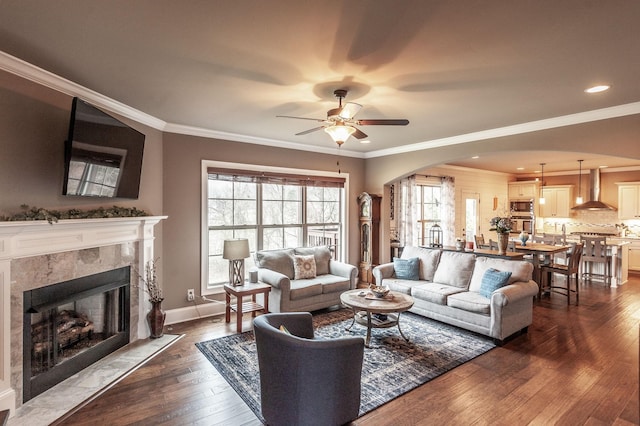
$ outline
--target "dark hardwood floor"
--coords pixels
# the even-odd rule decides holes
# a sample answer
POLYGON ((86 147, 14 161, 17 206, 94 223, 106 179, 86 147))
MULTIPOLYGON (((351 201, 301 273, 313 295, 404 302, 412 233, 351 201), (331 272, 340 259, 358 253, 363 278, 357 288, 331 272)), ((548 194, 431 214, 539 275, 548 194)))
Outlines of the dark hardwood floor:
MULTIPOLYGON (((520 336, 365 415, 353 423, 360 426, 383 425, 509 425, 542 424, 579 425, 640 425, 639 391, 640 276, 636 275, 622 287, 610 290, 598 283, 582 284, 580 305, 567 307, 565 298, 556 294, 535 303, 533 323, 527 335, 520 336)), ((193 344, 235 332, 235 322, 226 325, 223 318, 207 318, 171 326, 166 332, 186 335, 185 337, 79 410, 58 422, 65 425, 187 425, 255 425, 260 423, 249 409, 193 344)), ((251 325, 247 318, 245 328, 251 325)))

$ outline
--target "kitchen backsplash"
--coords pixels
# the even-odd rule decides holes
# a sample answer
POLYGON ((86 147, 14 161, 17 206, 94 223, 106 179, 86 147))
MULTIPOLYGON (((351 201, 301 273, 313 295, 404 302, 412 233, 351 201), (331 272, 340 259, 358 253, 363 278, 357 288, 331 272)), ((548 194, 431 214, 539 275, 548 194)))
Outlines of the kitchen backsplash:
POLYGON ((564 223, 566 235, 575 232, 594 232, 607 233, 621 235, 623 229, 622 224, 627 227, 626 236, 640 236, 640 220, 629 220, 621 221, 618 217, 617 211, 575 211, 575 217, 569 219, 565 218, 559 219, 549 218, 541 219, 536 223, 539 228, 542 220, 542 232, 556 234, 562 233, 562 226, 564 223))

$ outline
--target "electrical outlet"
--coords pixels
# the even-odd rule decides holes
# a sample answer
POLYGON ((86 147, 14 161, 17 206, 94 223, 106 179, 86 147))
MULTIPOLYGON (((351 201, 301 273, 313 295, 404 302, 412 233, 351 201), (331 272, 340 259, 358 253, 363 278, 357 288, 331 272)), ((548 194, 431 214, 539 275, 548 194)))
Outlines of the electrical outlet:
POLYGON ((187 301, 194 301, 195 297, 194 289, 188 289, 187 292, 187 301))

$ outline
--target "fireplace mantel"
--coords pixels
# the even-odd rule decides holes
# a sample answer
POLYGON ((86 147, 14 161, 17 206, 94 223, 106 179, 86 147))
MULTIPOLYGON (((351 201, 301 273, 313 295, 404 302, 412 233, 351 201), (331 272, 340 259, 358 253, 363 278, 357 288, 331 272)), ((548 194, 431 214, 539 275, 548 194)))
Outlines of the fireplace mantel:
POLYGON ((76 250, 147 239, 153 239, 153 228, 159 221, 167 218, 167 216, 144 216, 136 217, 62 220, 50 224, 46 221, 26 221, 0 222, 0 262, 17 258, 34 256, 72 250, 76 250))
MULTIPOLYGON (((136 217, 61 220, 50 224, 46 221, 22 221, 0 222, 0 375, 0 409, 15 409, 15 392, 11 385, 11 357, 10 353, 11 339, 10 333, 11 321, 11 260, 63 252, 109 246, 123 243, 138 242, 139 252, 137 267, 142 272, 147 261, 154 258, 153 248, 154 226, 168 216, 145 216, 136 217)), ((148 337, 148 330, 141 320, 137 326, 138 338, 148 337)), ((140 312, 144 312, 146 305, 145 297, 139 297, 140 312)))

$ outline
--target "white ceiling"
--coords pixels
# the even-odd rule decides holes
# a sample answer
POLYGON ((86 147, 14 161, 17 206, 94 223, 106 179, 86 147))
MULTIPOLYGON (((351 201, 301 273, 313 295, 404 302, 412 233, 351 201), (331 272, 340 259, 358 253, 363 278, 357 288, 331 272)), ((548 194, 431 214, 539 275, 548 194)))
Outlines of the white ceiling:
MULTIPOLYGON (((327 110, 338 106, 332 91, 342 88, 350 90, 346 100, 365 105, 355 118, 408 118, 409 126, 361 126, 371 142, 365 145, 350 137, 342 150, 366 158, 441 142, 456 143, 468 139, 465 135, 513 126, 534 129, 560 123, 595 119, 606 114, 640 113, 640 45, 640 2, 628 0, 589 1, 585 0, 496 1, 410 0, 311 1, 289 0, 182 1, 160 0, 0 0, 0 51, 20 59, 168 123, 167 130, 199 129, 231 139, 316 150, 335 149, 328 135, 321 131, 301 136, 294 134, 319 125, 311 121, 277 118, 276 114, 324 119, 327 110), (609 91, 594 95, 584 94, 583 89, 602 82, 613 86, 609 91)), ((455 164, 526 174, 540 162, 546 162, 545 171, 577 169, 578 156, 574 153, 537 152, 496 161, 496 155, 455 164)), ((640 159, 606 158, 583 155, 587 168, 605 163, 611 167, 639 165, 640 159)))

